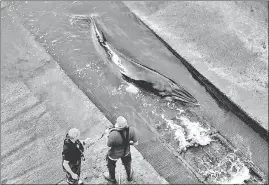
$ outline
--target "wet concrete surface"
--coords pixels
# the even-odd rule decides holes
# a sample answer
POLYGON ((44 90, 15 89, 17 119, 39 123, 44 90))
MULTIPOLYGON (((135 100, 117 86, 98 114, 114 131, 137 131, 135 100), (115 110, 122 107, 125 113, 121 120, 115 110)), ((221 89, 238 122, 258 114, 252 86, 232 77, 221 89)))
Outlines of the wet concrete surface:
MULTIPOLYGON (((64 71, 73 81, 98 107, 112 123, 118 115, 122 115, 126 116, 132 126, 134 126, 140 131, 140 142, 146 142, 160 137, 156 128, 156 123, 163 122, 162 115, 167 119, 175 117, 179 111, 172 110, 167 106, 167 102, 161 100, 147 92, 131 93, 125 90, 129 85, 117 76, 113 75, 105 64, 100 55, 97 53, 91 40, 92 38, 89 25, 82 22, 76 22, 75 16, 88 15, 94 12, 100 16, 99 23, 110 41, 122 52, 129 56, 150 67, 161 72, 183 86, 188 90, 194 94, 201 103, 201 108, 187 107, 180 105, 176 105, 187 112, 186 116, 193 121, 198 121, 217 128, 227 136, 232 136, 233 142, 240 141, 235 145, 243 151, 250 151, 252 156, 251 160, 264 171, 268 171, 267 166, 267 147, 267 143, 255 133, 232 113, 222 110, 219 106, 200 84, 195 81, 184 65, 163 46, 150 31, 145 28, 129 11, 123 4, 112 2, 110 4, 98 2, 67 2, 63 3, 57 2, 45 2, 40 5, 41 2, 31 2, 28 7, 24 4, 12 7, 8 10, 19 15, 15 19, 13 14, 10 18, 19 20, 30 32, 35 38, 57 62, 64 71), (241 141, 237 138, 244 138, 241 141)), ((195 180, 194 175, 187 170, 180 162, 177 169, 181 169, 190 176, 189 180, 182 179, 180 183, 189 182, 197 183, 197 179, 195 180)))
POLYGON ((5 1, 1 1, 1 10, 8 6, 9 4, 9 2, 5 1))

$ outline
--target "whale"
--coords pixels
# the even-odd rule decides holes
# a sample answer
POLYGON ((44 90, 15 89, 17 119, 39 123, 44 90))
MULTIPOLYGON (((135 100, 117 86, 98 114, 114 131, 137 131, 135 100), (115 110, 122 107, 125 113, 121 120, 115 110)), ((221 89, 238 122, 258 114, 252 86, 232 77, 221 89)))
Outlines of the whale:
POLYGON ((93 42, 96 47, 97 51, 101 54, 101 56, 111 67, 115 73, 120 75, 127 82, 131 83, 137 87, 146 91, 154 94, 170 102, 180 102, 185 104, 189 104, 193 105, 198 106, 200 105, 194 96, 187 91, 173 80, 154 70, 125 55, 121 52, 116 49, 113 45, 108 42, 104 34, 101 30, 94 16, 90 16, 91 21, 91 31, 94 42, 93 42))

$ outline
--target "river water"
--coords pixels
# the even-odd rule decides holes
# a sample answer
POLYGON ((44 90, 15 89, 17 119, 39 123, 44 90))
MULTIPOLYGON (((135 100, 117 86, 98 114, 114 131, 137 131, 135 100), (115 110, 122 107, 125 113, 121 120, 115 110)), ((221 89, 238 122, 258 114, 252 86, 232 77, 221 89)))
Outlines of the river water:
POLYGON ((75 83, 101 109, 112 122, 119 115, 124 115, 132 125, 139 130, 141 143, 157 135, 172 144, 175 149, 180 152, 185 150, 192 146, 206 145, 212 142, 210 135, 216 128, 225 136, 230 136, 240 146, 240 142, 244 143, 240 149, 244 152, 248 151, 248 155, 263 171, 268 172, 267 163, 267 143, 262 139, 232 113, 222 108, 192 76, 179 59, 172 54, 130 11, 122 2, 109 2, 103 1, 99 2, 77 1, 72 2, 56 1, 58 2, 48 1, 40 2, 31 1, 27 2, 17 2, 11 6, 8 11, 15 11, 19 16, 23 25, 58 63, 65 72, 75 83), (196 98, 201 105, 198 107, 188 106, 177 103, 169 103, 126 82, 112 73, 94 46, 91 30, 91 22, 86 18, 90 15, 96 15, 98 24, 109 42, 123 54, 148 67, 155 70, 173 80, 182 86, 196 98))

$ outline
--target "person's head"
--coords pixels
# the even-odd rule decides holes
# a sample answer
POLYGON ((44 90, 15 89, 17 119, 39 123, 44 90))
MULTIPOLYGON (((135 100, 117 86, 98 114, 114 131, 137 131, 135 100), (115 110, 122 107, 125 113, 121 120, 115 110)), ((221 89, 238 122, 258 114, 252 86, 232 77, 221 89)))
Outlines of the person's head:
POLYGON ((80 137, 80 131, 76 128, 72 128, 68 131, 68 135, 71 140, 75 141, 79 139, 80 137))
POLYGON ((115 128, 124 128, 128 127, 128 125, 127 121, 123 116, 119 116, 116 121, 115 126, 115 128))

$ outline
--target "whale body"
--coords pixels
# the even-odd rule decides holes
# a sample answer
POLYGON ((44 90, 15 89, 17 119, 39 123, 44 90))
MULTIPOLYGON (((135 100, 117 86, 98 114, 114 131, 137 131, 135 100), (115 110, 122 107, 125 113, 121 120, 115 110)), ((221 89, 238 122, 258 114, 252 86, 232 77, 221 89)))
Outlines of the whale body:
POLYGON ((123 79, 133 84, 138 87, 143 89, 169 101, 181 101, 179 102, 195 105, 199 105, 198 101, 188 92, 181 86, 177 84, 177 83, 156 71, 145 66, 139 63, 120 52, 109 43, 104 35, 104 33, 99 29, 94 17, 91 15, 92 34, 97 49, 101 54, 104 60, 108 61, 109 65, 114 69, 115 73, 120 73, 123 79))

